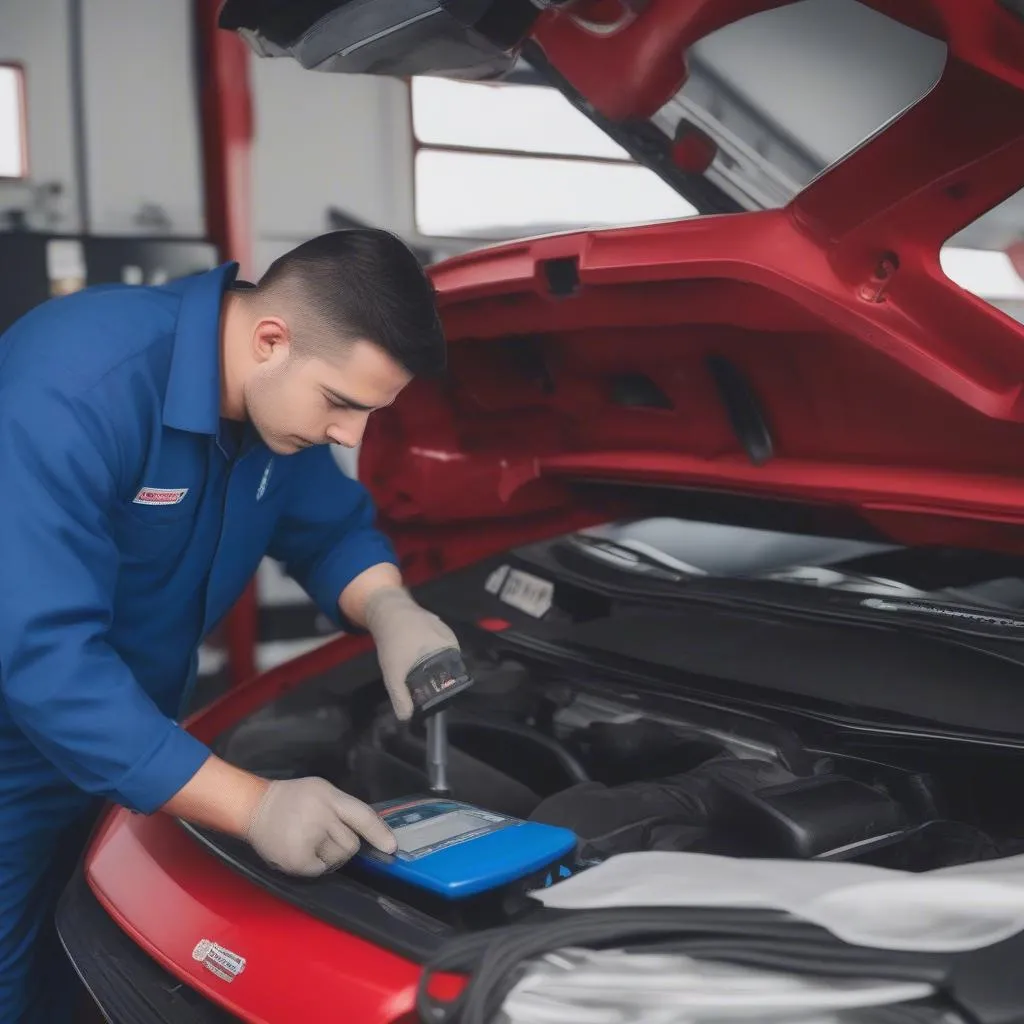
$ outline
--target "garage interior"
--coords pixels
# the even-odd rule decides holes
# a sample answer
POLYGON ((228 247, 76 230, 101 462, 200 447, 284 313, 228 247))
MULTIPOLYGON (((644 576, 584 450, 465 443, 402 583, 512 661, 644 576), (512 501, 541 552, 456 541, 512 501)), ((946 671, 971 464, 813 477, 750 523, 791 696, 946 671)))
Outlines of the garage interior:
MULTIPOLYGON (((430 263, 493 241, 548 232, 686 216, 692 209, 593 127, 522 61, 498 83, 482 84, 360 75, 309 74, 293 62, 257 59, 239 39, 215 27, 219 3, 139 5, 116 0, 37 0, 0 9, 0 132, 0 245, 7 273, 0 289, 0 330, 41 300, 83 285, 111 281, 154 283, 236 259, 248 277, 257 278, 277 256, 309 236, 355 223, 394 230, 430 263), (624 171, 645 185, 607 204, 593 170, 624 171), (558 134, 571 140, 553 151, 565 157, 553 182, 544 163, 558 134), (495 176, 489 159, 521 167, 527 179, 495 176)), ((796 191, 920 94, 920 83, 941 66, 941 46, 923 36, 913 39, 851 0, 816 0, 740 22, 696 47, 679 103, 697 125, 721 125, 760 169, 769 165, 767 206, 796 191), (838 128, 827 103, 804 88, 818 64, 828 66, 851 126, 838 128), (870 68, 850 57, 850 39, 870 44, 870 68), (763 76, 762 69, 782 61, 791 76, 763 76)), ((268 559, 235 619, 202 650, 206 694, 305 650, 331 635, 300 591, 268 559)), ((961 285, 1024 321, 1024 286, 1020 274, 1024 197, 1016 198, 947 243, 943 266, 961 285)), ((761 199, 742 167, 735 179, 761 199)), ((354 459, 343 451, 338 457, 354 472, 354 459)))
MULTIPOLYGON (((218 26, 223 0, 6 0, 0 11, 0 334, 35 306, 98 284, 159 285, 236 261, 243 281, 256 281, 279 255, 324 232, 362 226, 383 228, 404 239, 424 266, 518 238, 696 218, 700 211, 571 104, 523 52, 496 81, 456 80, 433 75, 335 74, 305 70, 295 60, 260 58, 242 36, 218 26)), ((931 91, 948 57, 943 41, 905 26, 859 0, 803 0, 766 7, 707 36, 688 52, 686 85, 650 119, 667 136, 689 125, 696 163, 737 211, 780 208, 931 91), (706 139, 714 139, 714 156, 700 153, 706 139)), ((232 688, 338 639, 341 634, 276 560, 266 557, 235 609, 202 644, 192 710, 206 706, 232 688)), ((941 270, 959 286, 1024 325, 1024 188, 945 242, 941 270)), ((341 471, 358 478, 358 451, 332 450, 341 471)), ((620 0, 624 12, 647 6, 620 0)))

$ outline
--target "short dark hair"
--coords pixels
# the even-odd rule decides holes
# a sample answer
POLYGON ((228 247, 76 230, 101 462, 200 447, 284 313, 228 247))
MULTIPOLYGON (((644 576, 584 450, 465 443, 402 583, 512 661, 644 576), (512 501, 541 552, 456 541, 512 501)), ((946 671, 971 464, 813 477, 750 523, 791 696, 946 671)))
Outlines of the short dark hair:
POLYGON ((256 299, 280 293, 287 295, 309 315, 308 323, 316 326, 296 335, 296 350, 313 349, 324 352, 337 344, 363 339, 377 345, 414 376, 433 376, 442 373, 446 364, 445 338, 437 309, 435 289, 419 260, 402 240, 388 231, 371 228, 354 228, 330 232, 304 242, 272 262, 256 288, 256 299))

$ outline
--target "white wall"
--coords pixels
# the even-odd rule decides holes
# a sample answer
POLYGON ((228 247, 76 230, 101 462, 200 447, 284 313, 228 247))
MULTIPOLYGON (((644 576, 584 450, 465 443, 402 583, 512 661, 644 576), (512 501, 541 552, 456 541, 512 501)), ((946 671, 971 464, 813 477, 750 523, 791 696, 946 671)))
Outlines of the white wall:
POLYGON ((252 58, 251 69, 255 123, 254 172, 254 214, 257 238, 256 269, 260 274, 273 259, 297 243, 327 230, 326 209, 332 205, 363 221, 410 237, 413 229, 411 138, 408 89, 403 81, 379 77, 328 74, 306 71, 293 61, 252 58))
MULTIPOLYGON (((56 222, 52 227, 71 232, 78 229, 78 211, 73 142, 73 116, 69 63, 68 0, 7 0, 0 3, 0 60, 21 62, 25 67, 30 177, 33 186, 59 182, 64 194, 55 203, 56 222)), ((29 191, 24 184, 0 181, 0 210, 25 204, 29 191)))
POLYGON ((149 203, 161 207, 170 222, 169 235, 202 236, 205 231, 202 155, 191 0, 82 0, 84 85, 89 201, 94 234, 141 234, 164 233, 136 221, 140 210, 149 203))

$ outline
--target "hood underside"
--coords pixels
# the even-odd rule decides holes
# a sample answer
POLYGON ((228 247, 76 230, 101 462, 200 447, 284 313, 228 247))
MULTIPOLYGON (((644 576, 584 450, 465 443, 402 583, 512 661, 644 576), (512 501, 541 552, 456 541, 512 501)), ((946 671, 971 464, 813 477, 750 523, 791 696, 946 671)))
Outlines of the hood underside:
MULTIPOLYGON (((1024 185, 1024 7, 1016 0, 864 0, 864 5, 946 44, 942 76, 924 97, 816 179, 782 209, 710 216, 641 227, 549 236, 487 248, 432 268, 450 344, 450 372, 443 383, 418 381, 370 421, 359 470, 407 551, 454 538, 477 553, 530 533, 609 513, 581 499, 580 481, 724 491, 849 506, 895 539, 1023 551, 1024 495, 1024 326, 953 284, 939 264, 942 245, 1024 185)), ((492 0, 398 4, 385 0, 319 0, 287 5, 270 0, 229 0, 221 24, 241 31, 255 49, 323 70, 493 78, 525 49, 556 72, 562 89, 612 130, 649 118, 677 93, 687 77, 687 51, 711 32, 789 0, 581 0, 559 4, 492 0)), ((668 138, 650 162, 678 159, 679 183, 696 176, 683 151, 668 138)))
POLYGON ((899 268, 881 281, 869 256, 885 249, 874 239, 897 239, 899 218, 857 227, 843 242, 826 247, 806 234, 797 208, 611 231, 546 237, 478 252, 437 265, 433 272, 451 345, 449 371, 443 382, 414 381, 393 407, 370 418, 359 474, 372 490, 389 528, 408 538, 468 538, 476 527, 485 546, 519 538, 526 522, 583 514, 579 483, 596 482, 708 490, 847 506, 893 539, 1021 551, 1024 516, 1021 326, 956 287, 942 273, 933 250, 898 243, 899 268))

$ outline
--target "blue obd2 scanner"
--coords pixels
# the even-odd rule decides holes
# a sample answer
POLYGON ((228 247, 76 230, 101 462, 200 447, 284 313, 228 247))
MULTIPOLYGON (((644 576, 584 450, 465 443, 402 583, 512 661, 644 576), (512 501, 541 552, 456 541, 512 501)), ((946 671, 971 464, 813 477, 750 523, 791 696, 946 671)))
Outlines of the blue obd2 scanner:
POLYGON ((573 874, 577 836, 565 828, 513 818, 450 799, 427 796, 385 802, 373 806, 397 837, 398 851, 390 856, 364 844, 354 859, 358 867, 448 901, 458 901, 509 890, 522 894, 529 889, 540 888, 573 874))

